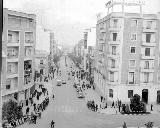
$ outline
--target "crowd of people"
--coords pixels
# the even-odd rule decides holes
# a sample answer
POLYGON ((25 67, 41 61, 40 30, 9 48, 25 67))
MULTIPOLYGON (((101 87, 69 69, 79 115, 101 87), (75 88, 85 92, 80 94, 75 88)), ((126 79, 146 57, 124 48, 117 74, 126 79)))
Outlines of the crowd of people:
MULTIPOLYGON (((20 102, 17 108, 17 109, 22 113, 18 114, 17 118, 13 119, 7 120, 7 122, 3 124, 3 126, 4 128, 7 127, 13 127, 13 128, 19 125, 21 125, 27 122, 36 124, 38 118, 41 118, 41 113, 45 110, 49 103, 49 96, 47 88, 45 88, 43 84, 39 84, 39 85, 38 89, 35 89, 33 93, 32 93, 28 99, 26 99, 22 102, 20 102), (44 97, 42 101, 41 98, 41 97, 44 97)), ((44 78, 44 82, 48 82, 48 79, 46 78, 44 78)))

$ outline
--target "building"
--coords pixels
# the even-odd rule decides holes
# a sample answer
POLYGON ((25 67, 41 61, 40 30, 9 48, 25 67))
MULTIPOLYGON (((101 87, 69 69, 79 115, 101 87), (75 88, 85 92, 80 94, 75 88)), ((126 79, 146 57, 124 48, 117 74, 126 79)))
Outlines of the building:
POLYGON ((35 72, 39 72, 38 73, 44 76, 48 76, 49 71, 48 73, 49 70, 48 63, 48 57, 49 53, 45 52, 47 51, 36 50, 35 59, 35 72))
POLYGON ((95 50, 94 46, 88 46, 88 52, 86 56, 87 58, 86 65, 86 69, 88 70, 86 70, 88 73, 89 79, 95 80, 94 79, 94 62, 95 64, 94 55, 94 48, 95 50))
POLYGON ((1 83, 2 87, 2 99, 4 103, 7 99, 11 99, 17 102, 20 102, 28 98, 33 91, 34 89, 34 56, 36 40, 36 16, 33 14, 28 14, 20 12, 9 10, 5 8, 3 11, 3 25, 2 46, 2 50, 3 54, 2 63, 2 69, 1 73, 2 79, 1 83))
POLYGON ((48 57, 49 61, 48 60, 49 72, 50 74, 53 70, 55 66, 53 59, 54 59, 54 55, 56 54, 56 48, 55 43, 56 45, 55 40, 54 33, 52 32, 50 32, 50 53, 48 57))
POLYGON ((135 94, 139 94, 144 102, 149 103, 160 103, 159 96, 160 98, 160 85, 158 82, 158 61, 160 49, 159 48, 159 44, 160 22, 157 14, 142 14, 142 3, 129 3, 117 2, 113 0, 107 3, 108 10, 112 7, 112 12, 103 18, 97 21, 97 35, 95 57, 95 71, 94 75, 96 87, 99 89, 100 94, 108 100, 106 101, 113 101, 122 100, 122 102, 129 102, 131 97, 135 94), (124 12, 124 5, 135 6, 140 7, 140 13, 130 13, 124 12), (123 7, 121 12, 113 12, 113 7, 113 6, 119 4, 123 7))

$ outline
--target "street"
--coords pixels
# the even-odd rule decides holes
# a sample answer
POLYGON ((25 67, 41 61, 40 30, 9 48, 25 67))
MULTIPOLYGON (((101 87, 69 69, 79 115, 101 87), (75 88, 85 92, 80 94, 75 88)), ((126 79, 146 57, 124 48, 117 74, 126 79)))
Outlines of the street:
POLYGON ((51 81, 50 80, 46 87, 49 91, 50 96, 54 92, 55 96, 54 100, 50 97, 50 101, 49 105, 46 110, 42 113, 42 118, 37 120, 37 124, 29 124, 27 123, 23 125, 18 126, 18 128, 50 128, 50 123, 53 119, 55 123, 55 128, 110 128, 119 127, 123 125, 124 121, 126 122, 127 126, 138 126, 138 125, 142 126, 149 121, 153 121, 154 122, 154 126, 160 126, 160 114, 140 115, 110 115, 102 114, 95 112, 93 112, 87 108, 86 104, 85 99, 81 99, 77 98, 76 91, 73 87, 73 83, 74 81, 72 77, 70 81, 68 79, 67 71, 71 70, 70 69, 70 64, 71 66, 72 62, 68 57, 67 60, 67 68, 65 65, 65 58, 61 57, 60 61, 60 65, 61 75, 56 79, 65 79, 67 83, 68 84, 62 84, 62 86, 56 86, 56 80, 51 81), (52 91, 53 88, 53 92, 52 91))

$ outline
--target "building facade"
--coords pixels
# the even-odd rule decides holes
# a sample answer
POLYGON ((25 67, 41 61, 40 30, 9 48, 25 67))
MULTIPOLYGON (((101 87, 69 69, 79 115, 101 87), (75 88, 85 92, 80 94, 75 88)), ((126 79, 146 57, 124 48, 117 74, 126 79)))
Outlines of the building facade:
POLYGON ((149 103, 160 103, 159 96, 160 98, 160 86, 158 78, 158 67, 159 69, 158 61, 160 49, 159 48, 159 42, 160 24, 158 16, 155 14, 128 13, 123 12, 112 12, 101 19, 97 21, 97 34, 95 58, 96 62, 95 63, 95 71, 94 75, 96 85, 100 91, 101 95, 105 97, 109 101, 117 101, 118 99, 124 102, 129 102, 131 97, 135 94, 139 94, 144 102, 149 103))
POLYGON ((49 69, 48 66, 49 68, 48 63, 48 53, 45 51, 36 50, 35 59, 35 72, 37 72, 42 75, 44 76, 48 76, 48 75, 49 71, 48 73, 49 69))
POLYGON ((2 98, 3 102, 4 102, 9 99, 15 100, 16 102, 20 102, 28 98, 32 92, 34 88, 34 79, 33 81, 34 73, 34 58, 36 39, 36 16, 33 14, 28 14, 20 12, 12 11, 4 8, 3 13, 3 25, 2 46, 2 50, 3 54, 2 63, 2 69, 1 73, 2 79, 1 83, 2 85, 2 98))

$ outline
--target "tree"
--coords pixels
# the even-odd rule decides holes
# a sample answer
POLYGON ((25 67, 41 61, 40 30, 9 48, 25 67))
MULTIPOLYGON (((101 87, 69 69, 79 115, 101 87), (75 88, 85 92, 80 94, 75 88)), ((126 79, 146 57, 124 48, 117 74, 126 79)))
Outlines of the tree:
POLYGON ((9 101, 4 103, 2 107, 2 120, 6 120, 7 119, 9 121, 13 120, 11 119, 16 119, 17 117, 22 116, 22 110, 19 110, 19 108, 16 102, 15 102, 11 100, 9 100, 9 101))
POLYGON ((140 96, 137 94, 135 94, 130 100, 130 108, 132 111, 133 112, 146 112, 146 107, 145 102, 144 104, 141 100, 140 102, 140 96))
POLYGON ((148 128, 153 128, 153 122, 150 122, 150 121, 144 125, 148 128))

